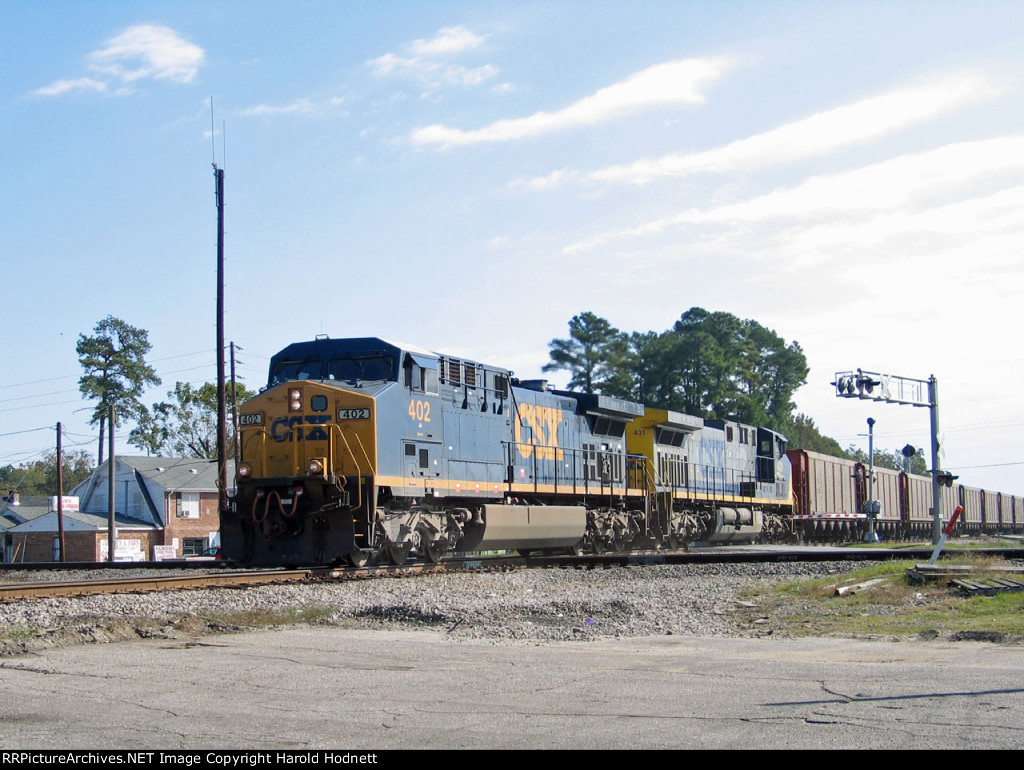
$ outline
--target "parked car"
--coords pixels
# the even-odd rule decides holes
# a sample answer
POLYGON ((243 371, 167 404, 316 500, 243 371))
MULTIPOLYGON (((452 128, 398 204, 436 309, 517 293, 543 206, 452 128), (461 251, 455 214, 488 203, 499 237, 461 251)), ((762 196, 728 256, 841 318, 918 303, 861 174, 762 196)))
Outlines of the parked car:
POLYGON ((215 546, 206 549, 200 554, 186 556, 185 560, 208 561, 222 561, 223 559, 222 550, 220 546, 215 546))

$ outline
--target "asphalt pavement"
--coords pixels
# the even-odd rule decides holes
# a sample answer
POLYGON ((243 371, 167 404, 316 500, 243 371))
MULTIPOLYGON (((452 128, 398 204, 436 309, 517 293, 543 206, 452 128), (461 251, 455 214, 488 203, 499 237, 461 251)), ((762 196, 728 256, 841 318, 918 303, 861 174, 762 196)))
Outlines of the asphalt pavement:
POLYGON ((584 642, 503 644, 455 640, 442 633, 350 630, 318 626, 207 637, 191 642, 151 641, 71 647, 0 661, 0 749, 337 749, 706 749, 1021 748, 1024 744, 1024 647, 978 642, 702 638, 683 635, 584 642))

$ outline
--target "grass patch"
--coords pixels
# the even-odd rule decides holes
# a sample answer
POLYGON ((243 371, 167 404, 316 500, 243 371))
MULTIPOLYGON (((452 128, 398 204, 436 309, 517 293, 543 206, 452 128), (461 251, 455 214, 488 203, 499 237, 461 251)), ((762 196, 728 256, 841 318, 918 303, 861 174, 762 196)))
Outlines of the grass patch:
MULTIPOLYGON (((991 548, 1016 549, 1024 547, 1024 543, 1019 537, 1015 539, 984 535, 976 538, 964 538, 948 540, 943 549, 987 549, 991 548)), ((889 549, 893 550, 908 549, 934 549, 934 544, 927 539, 917 539, 915 540, 889 540, 876 543, 864 542, 859 540, 840 544, 844 548, 889 549)))
POLYGON ((25 625, 9 625, 0 628, 0 640, 20 641, 29 639, 36 635, 35 629, 25 625))
MULTIPOLYGON (((919 583, 908 578, 905 571, 919 562, 910 560, 897 560, 825 577, 768 585, 746 592, 739 620, 753 629, 796 635, 951 635, 960 632, 1001 634, 1024 639, 1024 592, 1002 593, 992 596, 963 597, 949 589, 947 581, 919 583), (862 591, 836 596, 837 587, 879 579, 883 581, 862 591)), ((965 564, 980 569, 1005 565, 1004 560, 971 554, 942 560, 941 564, 965 564)))
POLYGON ((258 628, 285 625, 304 624, 317 624, 322 623, 329 619, 333 612, 332 608, 325 606, 307 606, 302 608, 256 609, 220 613, 213 617, 208 613, 204 613, 204 617, 208 620, 216 620, 230 626, 238 626, 248 628, 258 628))

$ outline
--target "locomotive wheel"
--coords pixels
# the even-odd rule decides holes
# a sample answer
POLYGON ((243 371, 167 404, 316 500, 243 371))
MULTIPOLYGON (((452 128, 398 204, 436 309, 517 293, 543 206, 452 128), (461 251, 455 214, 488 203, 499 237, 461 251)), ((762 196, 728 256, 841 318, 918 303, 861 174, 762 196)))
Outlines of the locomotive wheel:
POLYGON ((435 564, 440 562, 446 550, 445 546, 440 544, 429 544, 421 546, 421 552, 424 559, 429 562, 435 564))
POLYGON ((418 551, 422 559, 430 563, 439 563, 444 554, 447 549, 444 543, 431 542, 432 534, 430 530, 427 526, 420 524, 417 528, 417 532, 419 536, 419 544, 418 551))
POLYGON ((363 567, 367 565, 371 558, 371 552, 367 550, 357 548, 349 552, 346 556, 346 558, 350 565, 356 567, 363 567))
POLYGON ((398 565, 404 564, 408 557, 410 550, 410 544, 401 545, 389 542, 385 544, 385 552, 389 561, 393 564, 398 565))

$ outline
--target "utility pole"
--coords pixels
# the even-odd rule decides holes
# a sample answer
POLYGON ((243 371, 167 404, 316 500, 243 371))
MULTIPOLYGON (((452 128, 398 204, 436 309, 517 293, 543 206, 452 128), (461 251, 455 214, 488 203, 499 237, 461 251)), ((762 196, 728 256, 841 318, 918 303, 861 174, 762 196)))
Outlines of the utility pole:
POLYGON ((930 408, 932 497, 933 505, 931 510, 933 519, 932 542, 937 544, 942 534, 942 500, 940 479, 949 486, 954 478, 939 469, 939 445, 938 438, 939 428, 937 382, 935 376, 931 375, 928 380, 915 379, 895 375, 865 371, 859 368, 854 371, 837 372, 832 384, 836 389, 836 397, 857 399, 930 408))
POLYGON ((62 466, 63 462, 62 457, 62 425, 59 421, 56 426, 57 435, 56 442, 57 476, 57 510, 59 541, 59 560, 61 563, 65 562, 65 538, 63 514, 63 479, 62 466))
POLYGON ((108 476, 108 562, 114 562, 114 556, 116 537, 115 514, 116 491, 115 482, 115 443, 114 439, 115 417, 114 407, 110 405, 109 409, 108 426, 109 424, 108 476))

